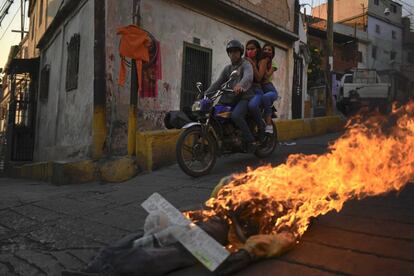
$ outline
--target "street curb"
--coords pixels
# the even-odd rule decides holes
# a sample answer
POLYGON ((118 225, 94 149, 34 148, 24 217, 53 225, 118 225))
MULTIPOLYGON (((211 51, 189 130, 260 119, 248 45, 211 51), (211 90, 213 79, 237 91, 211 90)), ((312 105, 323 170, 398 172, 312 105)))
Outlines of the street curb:
MULTIPOLYGON (((137 132, 136 139, 136 151, 137 161, 141 169, 145 171, 152 171, 166 165, 174 164, 176 162, 175 147, 178 138, 182 130, 161 130, 159 131, 137 132)), ((277 129, 279 141, 286 141, 301 138, 316 136, 339 131, 344 128, 345 122, 340 116, 328 116, 315 118, 290 120, 274 120, 274 123, 277 129)))
MULTIPOLYGON (((55 185, 65 185, 78 183, 97 182, 112 182, 116 183, 125 181, 132 178, 140 171, 152 171, 162 167, 176 163, 176 155, 175 150, 177 140, 182 130, 160 130, 158 131, 136 132, 136 158, 130 157, 121 157, 108 159, 92 160, 70 161, 59 161, 41 162, 22 165, 12 165, 10 171, 9 176, 17 178, 23 178, 50 182, 55 185)), ((330 116, 307 119, 287 120, 273 120, 277 129, 279 141, 286 141, 294 139, 316 136, 339 131, 344 128, 345 122, 340 116, 330 116)))
POLYGON ((95 160, 65 161, 41 162, 22 165, 12 165, 10 172, 10 176, 16 178, 20 178, 51 182, 52 184, 60 186, 62 185, 77 184, 100 181, 99 182, 119 183, 130 179, 136 175, 139 171, 135 158, 125 157, 118 158, 95 160))

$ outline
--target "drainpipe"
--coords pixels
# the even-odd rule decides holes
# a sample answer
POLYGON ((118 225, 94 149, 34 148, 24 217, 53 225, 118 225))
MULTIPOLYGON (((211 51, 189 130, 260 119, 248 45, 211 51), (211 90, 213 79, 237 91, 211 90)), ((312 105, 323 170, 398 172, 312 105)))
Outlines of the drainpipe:
MULTIPOLYGON (((136 143, 137 121, 137 116, 138 94, 138 82, 137 77, 136 64, 135 60, 132 60, 131 65, 131 76, 130 99, 129 113, 128 124, 128 155, 131 156, 135 155, 136 149, 136 143)), ((140 26, 140 0, 133 0, 133 24, 140 26)))
POLYGON ((106 32, 105 23, 106 25, 105 16, 105 1, 99 0, 94 0, 94 36, 95 40, 94 47, 94 96, 92 142, 92 159, 98 159, 103 157, 106 137, 107 133, 106 116, 106 64, 105 41, 105 30, 106 32))

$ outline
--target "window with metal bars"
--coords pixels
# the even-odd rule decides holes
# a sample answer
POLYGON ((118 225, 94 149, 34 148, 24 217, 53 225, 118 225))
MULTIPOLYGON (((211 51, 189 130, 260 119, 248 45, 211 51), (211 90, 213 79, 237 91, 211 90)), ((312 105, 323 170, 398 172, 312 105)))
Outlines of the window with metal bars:
POLYGON ((79 62, 80 40, 80 34, 74 34, 67 45, 67 60, 66 83, 66 91, 70 91, 76 89, 77 89, 78 83, 79 62))
POLYGON ((203 90, 209 87, 211 82, 212 54, 212 50, 207 48, 202 47, 197 45, 191 44, 184 42, 183 57, 182 83, 181 96, 181 109, 191 107, 197 95, 198 91, 196 87, 196 82, 201 82, 203 85, 203 90))
POLYGON ((50 68, 50 65, 46 65, 42 68, 40 76, 40 100, 44 100, 44 101, 48 99, 49 89, 50 68))
POLYGON ((395 60, 397 55, 398 54, 394 51, 391 51, 390 54, 390 60, 395 60))
POLYGON ((372 58, 376 59, 377 57, 377 46, 372 46, 372 58))

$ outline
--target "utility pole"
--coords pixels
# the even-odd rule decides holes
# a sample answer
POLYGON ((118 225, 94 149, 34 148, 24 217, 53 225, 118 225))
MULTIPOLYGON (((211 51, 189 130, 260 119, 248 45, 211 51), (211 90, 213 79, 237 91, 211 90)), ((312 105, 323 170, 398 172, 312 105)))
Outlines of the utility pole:
POLYGON ((20 30, 13 30, 10 32, 20 33, 21 35, 21 42, 24 38, 25 34, 29 33, 27 32, 29 31, 25 31, 25 24, 26 8, 26 4, 27 0, 20 0, 20 14, 21 18, 20 25, 21 25, 20 30))
MULTIPOLYGON (((131 78, 130 97, 130 101, 128 121, 128 145, 127 149, 129 157, 135 155, 136 143, 137 119, 138 94, 138 90, 139 86, 137 76, 136 61, 131 59, 131 78)), ((133 20, 133 24, 139 26, 140 24, 140 0, 133 0, 133 12, 132 16, 133 20)))
POLYGON ((328 0, 327 15, 327 60, 325 64, 326 87, 326 101, 327 115, 333 115, 332 91, 332 82, 333 60, 333 18, 334 4, 333 0, 328 0))
MULTIPOLYGON (((21 0, 21 40, 23 40, 25 32, 24 28, 25 22, 25 0, 21 0)), ((43 12, 42 10, 41 12, 43 12)))

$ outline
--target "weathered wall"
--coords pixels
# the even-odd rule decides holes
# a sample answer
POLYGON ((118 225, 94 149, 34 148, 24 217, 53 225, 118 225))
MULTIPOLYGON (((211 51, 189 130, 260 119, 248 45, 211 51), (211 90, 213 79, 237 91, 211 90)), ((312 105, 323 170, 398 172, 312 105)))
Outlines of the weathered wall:
MULTIPOLYGON (((159 94, 157 99, 140 99, 140 107, 144 110, 150 111, 154 110, 167 111, 173 109, 179 109, 180 103, 181 84, 182 76, 183 42, 192 43, 194 37, 200 38, 200 46, 211 49, 213 53, 212 62, 212 82, 216 79, 220 73, 223 67, 229 63, 229 59, 225 50, 226 43, 230 40, 235 38, 244 43, 253 38, 252 36, 225 24, 173 4, 160 0, 144 0, 141 7, 143 28, 151 32, 157 39, 161 41, 161 47, 163 71, 163 79, 159 84, 159 94), (168 14, 175 14, 170 20, 157 20, 164 17, 168 14)), ((280 115, 283 117, 288 117, 288 102, 290 98, 288 90, 289 82, 287 78, 288 63, 287 51, 277 48, 275 59, 279 65, 279 69, 275 74, 275 83, 282 97, 282 101, 280 105, 280 115)), ((164 113, 158 114, 154 111, 153 116, 147 119, 158 122, 161 125, 164 113)))
MULTIPOLYGON (((357 59, 358 45, 355 43, 346 44, 334 42, 333 50, 333 71, 343 74, 348 70, 357 67, 358 63, 357 59)), ((314 46, 318 47, 319 49, 325 53, 327 52, 327 43, 325 38, 321 38, 316 36, 309 36, 309 43, 314 46)), ((324 68, 326 60, 326 56, 324 55, 321 61, 321 68, 324 68)))
POLYGON ((294 8, 295 0, 229 0, 232 2, 270 21, 290 31, 294 32, 294 8))
POLYGON ((94 1, 89 0, 84 3, 76 14, 68 19, 57 32, 57 36, 51 42, 42 53, 41 62, 42 66, 50 64, 49 96, 47 100, 39 100, 37 126, 37 133, 35 149, 35 161, 79 159, 88 157, 91 143, 92 131, 93 99, 94 59, 94 1), (67 56, 67 44, 75 33, 80 33, 80 48, 78 82, 78 88, 67 92, 65 88, 67 56))
POLYGON ((401 5, 389 0, 387 1, 380 0, 378 4, 379 5, 376 5, 374 0, 369 0, 369 12, 378 16, 382 18, 387 21, 391 21, 393 23, 400 25, 401 23, 402 11, 402 7, 401 5), (396 6, 396 12, 394 13, 390 6, 391 4, 396 6), (385 8, 389 8, 390 12, 387 16, 384 13, 385 8))
POLYGON ((394 69, 399 70, 400 66, 402 63, 402 28, 399 27, 370 16, 368 19, 368 30, 369 37, 371 41, 371 47, 369 47, 369 51, 368 56, 369 57, 368 64, 369 68, 374 68, 378 70, 394 69), (372 46, 377 46, 377 55, 376 59, 372 59, 372 46), (391 51, 397 52, 395 62, 391 62, 391 58, 390 57, 391 51), (376 25, 380 25, 380 33, 376 33, 376 25), (396 32, 396 37, 394 40, 392 37, 392 31, 396 32))
POLYGON ((107 107, 106 111, 108 132, 107 139, 107 143, 108 151, 116 155, 125 155, 127 152, 128 115, 128 110, 130 98, 130 72, 128 69, 125 86, 121 88, 118 84, 119 66, 120 66, 119 45, 120 37, 116 34, 119 27, 128 25, 133 23, 133 1, 106 0, 106 43, 107 99, 107 107))
MULTIPOLYGON (((167 111, 179 109, 180 103, 182 72, 183 46, 184 42, 192 43, 194 38, 200 38, 200 46, 212 49, 212 82, 216 79, 224 66, 229 63, 225 48, 226 43, 230 40, 236 38, 244 42, 255 37, 230 25, 192 11, 170 1, 160 0, 142 0, 140 8, 141 16, 141 27, 152 33, 156 39, 160 41, 162 66, 162 79, 158 81, 158 96, 154 98, 138 98, 139 106, 138 129, 143 130, 150 130, 163 128, 163 119, 167 111)), ((107 31, 106 35, 107 51, 107 79, 108 93, 107 110, 109 134, 108 139, 113 154, 122 154, 126 152, 130 77, 129 71, 124 88, 118 86, 119 65, 120 61, 118 52, 119 38, 116 34, 116 28, 132 23, 132 1, 123 1, 107 0, 107 31)), ((293 52, 291 46, 279 41, 271 41, 286 48, 276 48, 276 60, 279 65, 279 69, 275 74, 275 84, 282 98, 278 105, 279 114, 281 118, 289 118, 291 113, 290 109, 292 80, 292 72, 293 52)))
POLYGON ((368 56, 369 52, 369 45, 368 43, 364 43, 358 42, 358 52, 359 50, 362 54, 362 61, 358 62, 358 68, 364 68, 364 69, 368 68, 368 64, 369 60, 373 57, 368 56))
POLYGON ((52 21, 57 12, 62 0, 36 0, 33 7, 32 13, 29 17, 30 24, 29 22, 28 45, 28 58, 37 57, 40 53, 36 47, 38 42, 41 38, 52 21))
MULTIPOLYGON (((364 5, 366 13, 368 6, 368 0, 334 0, 334 22, 342 21, 356 16, 362 16, 364 11, 363 8, 364 5)), ((327 19, 327 4, 325 3, 320 5, 313 8, 312 11, 312 16, 320 18, 327 19)))

